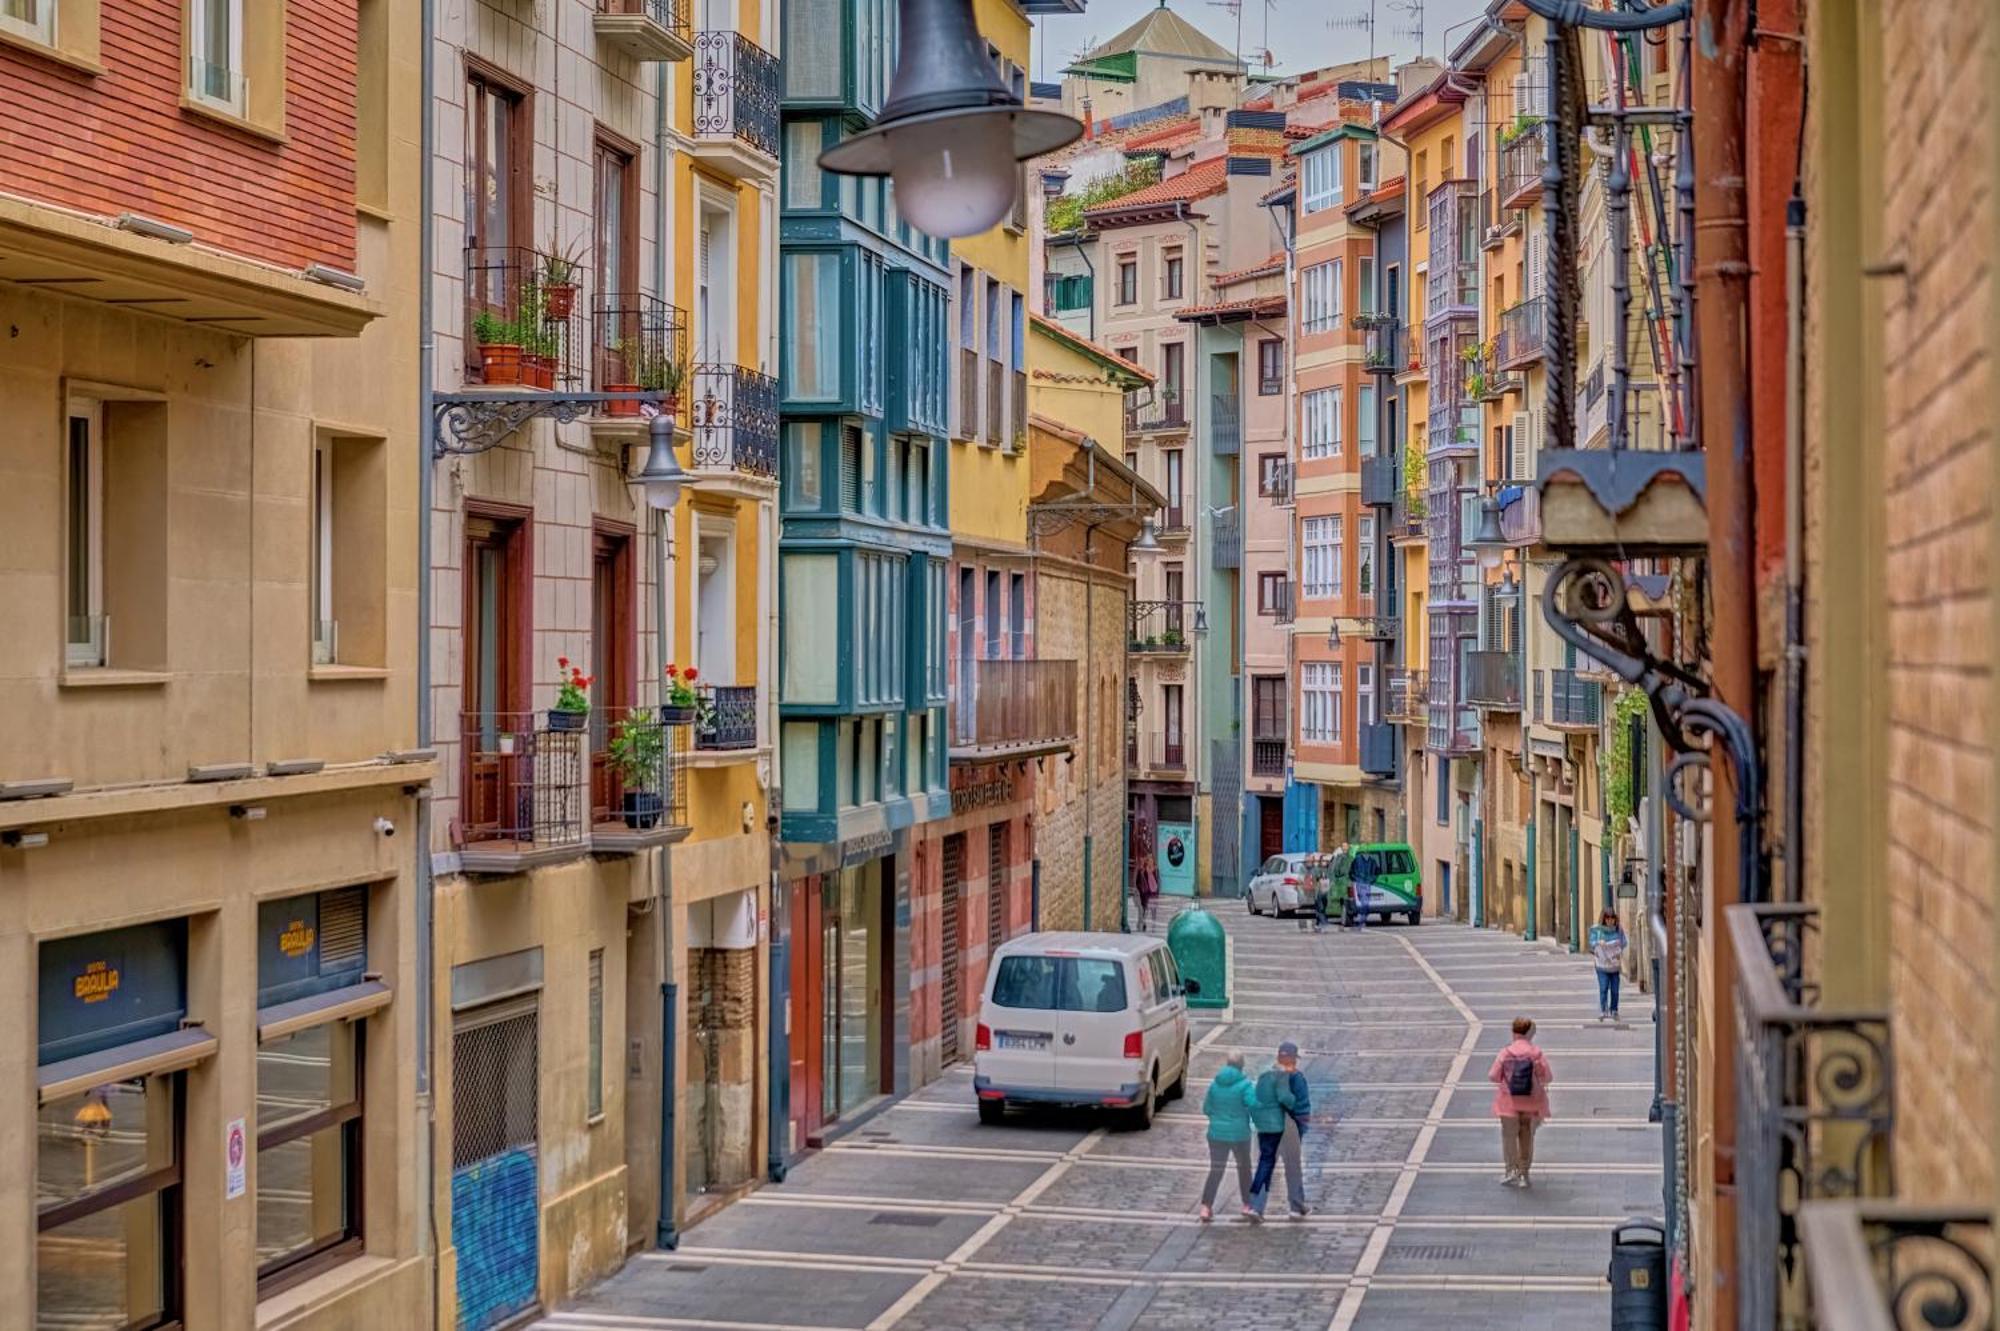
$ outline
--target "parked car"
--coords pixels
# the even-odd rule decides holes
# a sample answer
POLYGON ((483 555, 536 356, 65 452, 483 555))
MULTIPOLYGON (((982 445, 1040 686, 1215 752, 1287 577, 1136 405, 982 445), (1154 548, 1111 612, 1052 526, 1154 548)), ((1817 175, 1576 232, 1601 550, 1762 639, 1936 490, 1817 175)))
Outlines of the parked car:
POLYGON ((1183 1095, 1191 1056, 1185 993, 1200 991, 1194 980, 1184 984, 1163 939, 1141 934, 1062 932, 1023 935, 1000 946, 990 967, 976 1029, 974 1083, 982 1123, 1002 1122, 1009 1104, 1110 1107, 1124 1111, 1131 1127, 1148 1127, 1158 1102, 1183 1095))
POLYGON ((1312 908, 1311 890, 1302 871, 1303 864, 1310 856, 1306 853, 1289 853, 1271 856, 1251 880, 1246 896, 1250 913, 1280 916, 1312 908))
POLYGON ((1334 858, 1329 916, 1351 923, 1355 919, 1356 906, 1352 885, 1357 867, 1363 869, 1371 884, 1367 912, 1371 920, 1393 921, 1399 915, 1413 925, 1421 923, 1422 911, 1421 875, 1413 849, 1406 843, 1367 843, 1348 847, 1334 858))

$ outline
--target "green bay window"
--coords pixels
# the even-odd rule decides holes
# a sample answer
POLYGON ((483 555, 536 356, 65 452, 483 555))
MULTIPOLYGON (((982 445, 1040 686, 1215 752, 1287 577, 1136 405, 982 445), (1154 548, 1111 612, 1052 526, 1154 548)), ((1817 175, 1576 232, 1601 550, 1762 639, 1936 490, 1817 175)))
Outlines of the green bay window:
POLYGON ((841 287, 841 254, 836 251, 794 251, 784 255, 784 301, 787 314, 782 356, 785 397, 793 401, 836 402, 841 399, 844 318, 841 287))

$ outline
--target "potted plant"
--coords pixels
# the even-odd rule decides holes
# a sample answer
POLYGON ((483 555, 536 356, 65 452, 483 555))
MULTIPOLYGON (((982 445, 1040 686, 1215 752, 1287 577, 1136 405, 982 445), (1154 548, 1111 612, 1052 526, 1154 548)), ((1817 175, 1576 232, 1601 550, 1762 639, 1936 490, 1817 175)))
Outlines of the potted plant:
POLYGON ((584 674, 579 667, 573 666, 567 657, 558 657, 559 671, 566 672, 559 680, 559 690, 555 704, 548 714, 548 727, 554 731, 577 731, 584 727, 590 708, 588 691, 594 679, 584 674))
POLYGON ((663 729, 640 709, 635 708, 613 726, 607 751, 622 788, 622 817, 627 827, 636 830, 654 828, 660 820, 665 802, 661 788, 661 761, 664 754, 665 738, 663 729))
POLYGON ((556 356, 560 348, 559 325, 551 325, 544 317, 543 292, 535 282, 526 282, 520 287, 518 315, 513 325, 514 333, 521 347, 521 369, 520 382, 526 386, 545 390, 554 388, 556 356))
MULTIPOLYGON (((639 366, 644 354, 642 344, 630 339, 621 339, 615 346, 615 364, 605 369, 606 381, 601 385, 602 391, 609 393, 636 393, 642 389, 637 380, 639 366), (613 373, 621 377, 612 380, 613 373)), ((603 404, 603 414, 610 417, 636 417, 639 413, 639 402, 632 400, 614 401, 603 404)))
POLYGON ((1468 397, 1476 399, 1485 397, 1487 390, 1487 378, 1483 370, 1477 370, 1467 377, 1466 386, 1466 392, 1468 397))
POLYGON ((577 292, 577 277, 580 269, 581 245, 559 248, 552 240, 549 244, 549 252, 543 255, 539 276, 541 318, 550 322, 563 322, 571 317, 577 292))
POLYGON ((699 717, 700 699, 694 686, 700 672, 693 666, 683 669, 669 662, 665 668, 667 694, 660 710, 660 719, 664 724, 682 726, 693 724, 699 717))
POLYGON ((630 364, 630 370, 642 390, 662 394, 661 410, 664 414, 675 415, 678 411, 678 399, 687 377, 687 366, 664 348, 640 348, 630 364))
POLYGON ((1164 631, 1161 637, 1162 646, 1168 650, 1179 650, 1184 644, 1184 639, 1181 630, 1171 628, 1164 631))
POLYGON ((473 322, 473 337, 479 353, 482 381, 489 385, 519 384, 522 380, 523 349, 511 325, 491 309, 481 309, 475 314, 473 322))

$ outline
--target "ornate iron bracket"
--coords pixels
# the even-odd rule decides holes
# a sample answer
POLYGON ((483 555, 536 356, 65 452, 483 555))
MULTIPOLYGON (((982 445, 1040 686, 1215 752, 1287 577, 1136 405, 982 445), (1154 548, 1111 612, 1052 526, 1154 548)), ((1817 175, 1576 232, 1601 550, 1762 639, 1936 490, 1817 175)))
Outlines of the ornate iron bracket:
POLYGON ((1522 0, 1528 9, 1552 23, 1622 33, 1645 31, 1689 19, 1692 7, 1689 0, 1670 0, 1649 4, 1642 0, 1627 0, 1627 8, 1620 10, 1605 10, 1592 7, 1583 0, 1522 0))
POLYGON ((1054 501, 1046 504, 1030 504, 1027 509, 1030 531, 1036 537, 1049 536, 1080 523, 1096 525, 1123 518, 1138 522, 1155 511, 1155 507, 1137 502, 1122 503, 1054 501))
POLYGON ((629 392, 555 393, 438 393, 433 395, 432 456, 473 455, 488 451, 531 420, 544 417, 566 424, 593 413, 597 408, 611 402, 629 402, 661 408, 667 395, 654 391, 629 392))

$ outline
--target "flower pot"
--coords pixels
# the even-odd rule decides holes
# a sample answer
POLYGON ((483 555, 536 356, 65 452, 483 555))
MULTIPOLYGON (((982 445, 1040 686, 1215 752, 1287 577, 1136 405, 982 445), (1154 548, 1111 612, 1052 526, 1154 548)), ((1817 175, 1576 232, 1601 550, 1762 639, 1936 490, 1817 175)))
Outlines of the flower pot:
POLYGON ((671 726, 685 726, 694 724, 698 714, 698 706, 694 704, 681 705, 671 704, 663 704, 660 708, 660 719, 663 724, 671 726))
POLYGON ((562 322, 568 319, 573 311, 577 288, 573 283, 546 283, 542 288, 544 322, 562 322))
MULTIPOLYGON (((635 417, 639 415, 640 404, 636 401, 610 401, 602 404, 603 414, 608 417, 635 417)), ((639 391, 639 385, 626 383, 608 383, 603 386, 603 391, 610 393, 635 393, 639 391)))
POLYGON ((661 793, 652 791, 626 791, 623 796, 622 816, 626 826, 634 830, 644 830, 653 828, 658 825, 663 813, 664 803, 661 793))
POLYGON ((522 359, 521 382, 530 387, 547 390, 553 389, 555 382, 555 358, 538 354, 524 354, 522 359))
POLYGON ((521 347, 516 344, 480 344, 478 348, 483 382, 489 385, 508 385, 523 383, 523 356, 521 347))
POLYGON ((547 715, 548 728, 552 731, 580 731, 586 726, 588 711, 575 711, 556 709, 551 709, 547 715))

